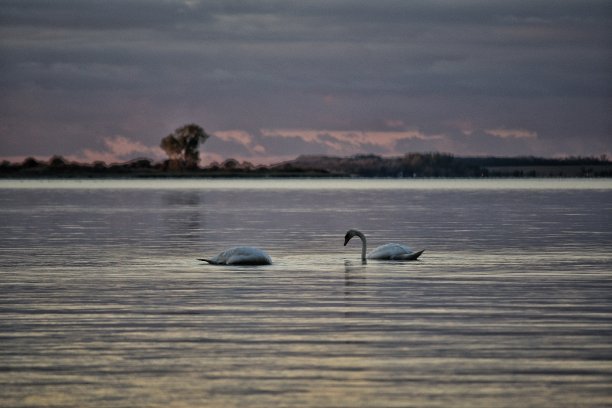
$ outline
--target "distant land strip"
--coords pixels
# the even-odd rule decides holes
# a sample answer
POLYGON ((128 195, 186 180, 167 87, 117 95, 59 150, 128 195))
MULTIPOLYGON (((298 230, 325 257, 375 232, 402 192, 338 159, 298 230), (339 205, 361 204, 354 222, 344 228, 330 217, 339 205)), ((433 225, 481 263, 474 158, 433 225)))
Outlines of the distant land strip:
POLYGON ((444 153, 408 153, 402 156, 385 157, 369 154, 344 157, 309 155, 300 156, 293 160, 267 166, 229 159, 221 163, 213 163, 204 167, 189 165, 179 160, 167 160, 155 162, 147 158, 140 158, 123 163, 107 164, 102 162, 88 163, 70 162, 60 156, 54 156, 46 162, 27 157, 22 163, 0 162, 0 178, 169 178, 210 178, 221 177, 244 178, 279 177, 352 177, 375 178, 463 178, 552 177, 556 178, 573 177, 612 177, 612 162, 604 155, 597 157, 544 158, 538 157, 458 157, 444 153))

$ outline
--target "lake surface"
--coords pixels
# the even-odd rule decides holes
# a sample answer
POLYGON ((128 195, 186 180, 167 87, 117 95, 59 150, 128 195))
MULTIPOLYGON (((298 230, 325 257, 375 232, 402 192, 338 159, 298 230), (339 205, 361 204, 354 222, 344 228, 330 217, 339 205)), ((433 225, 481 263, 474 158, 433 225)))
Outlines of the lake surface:
POLYGON ((612 407, 612 180, 127 180, 9 181, 0 181, 0 407, 612 407), (427 250, 418 262, 361 262, 358 239, 343 247, 343 236, 350 227, 365 232, 370 248, 392 241, 427 250), (195 261, 240 243, 267 249, 275 264, 256 267, 211 266, 195 261))

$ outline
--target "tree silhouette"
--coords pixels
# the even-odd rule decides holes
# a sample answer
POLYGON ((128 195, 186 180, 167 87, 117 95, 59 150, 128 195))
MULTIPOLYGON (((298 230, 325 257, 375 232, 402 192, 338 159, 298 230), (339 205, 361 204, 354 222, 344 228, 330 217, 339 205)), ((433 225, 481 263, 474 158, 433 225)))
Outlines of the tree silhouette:
POLYGON ((199 126, 195 124, 188 124, 176 129, 173 133, 162 139, 160 146, 169 157, 170 165, 173 169, 192 168, 198 167, 199 155, 198 147, 200 143, 204 143, 210 136, 199 126))

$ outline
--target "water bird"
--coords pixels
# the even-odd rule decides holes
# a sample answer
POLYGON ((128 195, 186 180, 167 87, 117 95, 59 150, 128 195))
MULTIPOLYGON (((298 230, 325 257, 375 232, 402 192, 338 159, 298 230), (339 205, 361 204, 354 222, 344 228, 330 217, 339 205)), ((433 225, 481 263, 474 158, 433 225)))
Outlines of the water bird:
POLYGON ((261 249, 252 247, 240 246, 242 247, 234 247, 224 251, 210 259, 200 258, 197 259, 211 264, 218 265, 268 265, 272 263, 271 257, 261 249))
POLYGON ((365 234, 355 229, 349 229, 345 236, 344 247, 354 237, 356 236, 360 238, 362 242, 362 262, 367 259, 380 260, 400 260, 404 261, 413 260, 417 260, 420 255, 425 251, 423 250, 417 251, 415 252, 412 248, 396 243, 390 243, 379 246, 366 255, 367 246, 365 234))

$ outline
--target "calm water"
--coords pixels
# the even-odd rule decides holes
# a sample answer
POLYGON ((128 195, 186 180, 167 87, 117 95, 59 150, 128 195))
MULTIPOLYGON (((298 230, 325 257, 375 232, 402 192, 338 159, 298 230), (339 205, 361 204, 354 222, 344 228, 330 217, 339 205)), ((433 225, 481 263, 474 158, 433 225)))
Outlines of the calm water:
POLYGON ((565 407, 612 407, 612 180, 455 180, 225 181, 76 181, 0 181, 0 405, 8 407, 565 407), (394 240, 426 251, 419 262, 361 262, 358 241, 343 247, 344 232, 354 226, 367 234, 371 247, 394 240), (224 267, 204 265, 195 260, 239 243, 266 248, 275 264, 261 267, 224 267))

